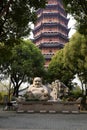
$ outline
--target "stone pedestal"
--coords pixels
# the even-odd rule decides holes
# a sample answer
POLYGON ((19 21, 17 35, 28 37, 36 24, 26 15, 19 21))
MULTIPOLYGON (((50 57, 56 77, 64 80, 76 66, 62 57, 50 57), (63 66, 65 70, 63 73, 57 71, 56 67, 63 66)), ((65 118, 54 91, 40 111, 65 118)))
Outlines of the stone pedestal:
POLYGON ((78 105, 78 104, 74 102, 70 102, 62 103, 54 102, 40 101, 23 101, 25 102, 20 102, 18 103, 18 107, 17 112, 53 112, 57 113, 66 112, 70 113, 73 112, 79 112, 78 105))

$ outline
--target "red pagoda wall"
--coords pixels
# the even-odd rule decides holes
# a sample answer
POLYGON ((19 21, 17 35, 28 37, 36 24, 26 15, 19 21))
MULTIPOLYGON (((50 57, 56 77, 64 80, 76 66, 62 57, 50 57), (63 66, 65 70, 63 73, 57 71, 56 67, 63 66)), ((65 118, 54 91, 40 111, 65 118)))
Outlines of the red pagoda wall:
POLYGON ((48 2, 45 9, 39 9, 37 12, 37 21, 35 25, 34 32, 33 30, 34 36, 34 42, 36 45, 37 46, 41 49, 42 53, 45 57, 46 61, 45 66, 48 66, 49 62, 50 62, 51 58, 56 52, 58 50, 64 47, 65 43, 69 42, 68 41, 68 34, 69 30, 67 26, 68 24, 67 14, 66 13, 63 7, 62 0, 47 0, 48 2))

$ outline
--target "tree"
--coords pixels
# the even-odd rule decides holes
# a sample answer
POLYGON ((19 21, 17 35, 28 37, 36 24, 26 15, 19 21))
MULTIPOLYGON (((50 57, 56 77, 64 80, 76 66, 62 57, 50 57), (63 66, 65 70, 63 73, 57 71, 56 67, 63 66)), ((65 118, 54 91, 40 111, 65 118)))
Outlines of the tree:
POLYGON ((70 42, 65 46, 64 51, 64 56, 65 54, 64 61, 65 59, 64 63, 66 67, 74 73, 74 75, 77 74, 82 84, 82 94, 83 92, 83 84, 85 84, 85 88, 87 88, 87 38, 83 35, 80 34, 76 32, 72 37, 70 40, 70 42))
POLYGON ((30 41, 28 41, 18 40, 20 44, 14 43, 13 42, 14 48, 13 46, 11 50, 11 54, 10 58, 7 59, 9 60, 4 61, 2 65, 3 67, 3 74, 4 72, 9 75, 10 75, 11 79, 12 84, 13 82, 14 91, 13 95, 16 96, 18 96, 18 93, 20 85, 24 82, 27 81, 36 76, 43 76, 44 72, 44 59, 43 55, 42 55, 40 50, 30 41))
POLYGON ((79 32, 84 34, 87 35, 87 0, 63 0, 64 6, 67 12, 71 14, 72 16, 73 14, 73 16, 77 22, 77 28, 79 31, 79 32))
POLYGON ((36 9, 45 7, 46 1, 47 0, 0 0, 0 42, 5 41, 8 39, 13 38, 18 38, 23 37, 29 35, 31 28, 31 24, 29 23, 35 22, 36 18, 36 9))
POLYGON ((48 71, 50 75, 51 80, 55 80, 58 79, 68 86, 69 87, 71 87, 70 83, 71 85, 71 80, 73 77, 73 73, 66 68, 66 66, 64 66, 64 58, 63 60, 64 55, 63 48, 62 50, 58 50, 58 51, 54 56, 52 59, 52 60, 49 65, 48 70, 48 71))
POLYGON ((75 86, 72 90, 70 94, 75 98, 77 98, 77 99, 82 96, 82 91, 80 87, 80 86, 77 85, 77 84, 73 85, 75 86))
POLYGON ((10 43, 10 46, 6 45, 5 47, 5 45, 2 41, 2 44, 0 41, 0 66, 4 61, 5 63, 8 59, 8 56, 10 59, 11 54, 11 50, 10 52, 12 45, 12 43, 10 43))
POLYGON ((11 79, 10 78, 6 79, 6 77, 3 77, 3 79, 0 80, 0 84, 1 86, 0 87, 3 87, 4 88, 4 93, 5 93, 5 95, 7 95, 7 102, 10 102, 11 99, 11 95, 12 95, 11 79), (7 82, 7 81, 9 81, 7 82), (5 78, 5 79, 4 79, 5 78))

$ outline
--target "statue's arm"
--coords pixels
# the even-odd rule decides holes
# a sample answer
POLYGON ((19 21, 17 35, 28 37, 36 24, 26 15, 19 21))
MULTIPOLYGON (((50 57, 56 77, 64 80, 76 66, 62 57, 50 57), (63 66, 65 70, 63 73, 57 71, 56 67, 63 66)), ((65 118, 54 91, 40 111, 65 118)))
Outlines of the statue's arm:
POLYGON ((28 89, 28 91, 31 91, 32 90, 34 86, 32 85, 30 85, 28 89))

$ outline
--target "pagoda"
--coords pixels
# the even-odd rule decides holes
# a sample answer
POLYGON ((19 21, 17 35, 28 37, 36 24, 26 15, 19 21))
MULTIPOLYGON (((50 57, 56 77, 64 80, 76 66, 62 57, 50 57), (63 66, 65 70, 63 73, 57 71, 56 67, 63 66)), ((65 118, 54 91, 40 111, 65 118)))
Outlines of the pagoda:
POLYGON ((44 56, 46 61, 45 63, 45 67, 48 67, 50 61, 52 57, 58 50, 63 48, 64 46, 68 41, 68 32, 69 34, 68 23, 69 19, 67 19, 67 15, 64 9, 63 5, 62 0, 47 0, 46 8, 37 10, 37 20, 34 26, 33 35, 34 33, 34 42, 36 45, 37 46, 41 49, 41 51, 44 56))

